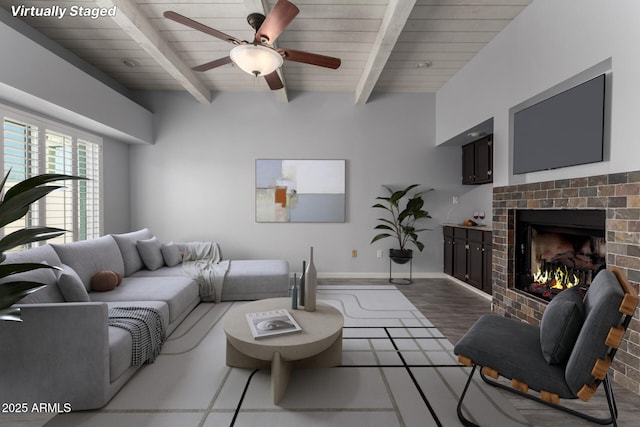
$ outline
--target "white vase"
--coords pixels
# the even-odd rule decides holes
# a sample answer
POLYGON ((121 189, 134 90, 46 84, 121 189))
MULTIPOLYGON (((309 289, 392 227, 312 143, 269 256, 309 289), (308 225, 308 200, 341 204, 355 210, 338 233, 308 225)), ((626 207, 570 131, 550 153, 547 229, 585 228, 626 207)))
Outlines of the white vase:
POLYGON ((316 311, 316 300, 317 272, 314 264, 313 257, 313 247, 311 247, 310 254, 310 258, 308 263, 304 274, 305 278, 305 288, 304 309, 307 311, 316 311))

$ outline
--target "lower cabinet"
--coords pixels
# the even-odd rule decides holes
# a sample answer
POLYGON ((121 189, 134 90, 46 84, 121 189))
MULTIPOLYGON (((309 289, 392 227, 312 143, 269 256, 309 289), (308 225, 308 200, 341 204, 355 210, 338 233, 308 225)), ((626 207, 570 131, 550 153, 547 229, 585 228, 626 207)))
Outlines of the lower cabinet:
POLYGON ((492 235, 491 231, 477 230, 461 227, 443 226, 444 238, 444 272, 477 288, 487 293, 492 294, 492 235))

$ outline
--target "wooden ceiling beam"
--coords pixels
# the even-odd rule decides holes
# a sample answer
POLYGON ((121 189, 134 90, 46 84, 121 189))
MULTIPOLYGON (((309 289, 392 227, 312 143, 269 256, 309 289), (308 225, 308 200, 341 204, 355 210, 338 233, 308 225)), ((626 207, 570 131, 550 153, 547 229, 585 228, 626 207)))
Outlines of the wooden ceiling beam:
POLYGON ((191 69, 178 55, 144 15, 136 3, 131 0, 95 0, 98 6, 107 8, 115 5, 118 11, 112 19, 160 65, 190 93, 201 103, 206 104, 211 103, 211 92, 199 79, 191 69))
POLYGON ((356 104, 365 104, 368 100, 387 62, 417 0, 390 0, 388 5, 371 52, 369 56, 362 75, 356 88, 356 104))

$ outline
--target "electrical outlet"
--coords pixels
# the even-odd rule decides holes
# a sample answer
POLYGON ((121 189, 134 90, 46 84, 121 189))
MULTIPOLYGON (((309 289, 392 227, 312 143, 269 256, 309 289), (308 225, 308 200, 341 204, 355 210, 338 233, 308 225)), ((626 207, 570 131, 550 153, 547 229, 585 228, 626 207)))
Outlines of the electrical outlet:
POLYGON ((457 196, 453 196, 452 202, 454 205, 459 204, 459 197, 457 196))
POLYGON ((381 250, 377 250, 377 258, 382 258, 383 256, 383 251, 381 250))
POLYGON ((358 250, 354 249, 352 251, 352 257, 355 258, 357 257, 357 251, 358 250))

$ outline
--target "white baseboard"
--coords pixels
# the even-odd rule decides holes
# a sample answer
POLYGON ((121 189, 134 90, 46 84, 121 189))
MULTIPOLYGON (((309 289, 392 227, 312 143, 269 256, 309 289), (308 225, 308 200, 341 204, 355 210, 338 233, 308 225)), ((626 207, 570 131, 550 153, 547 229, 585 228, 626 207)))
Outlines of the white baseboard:
POLYGON ((452 276, 450 276, 444 273, 442 273, 444 277, 457 284, 479 295, 490 301, 492 301, 492 296, 456 278, 452 276))

